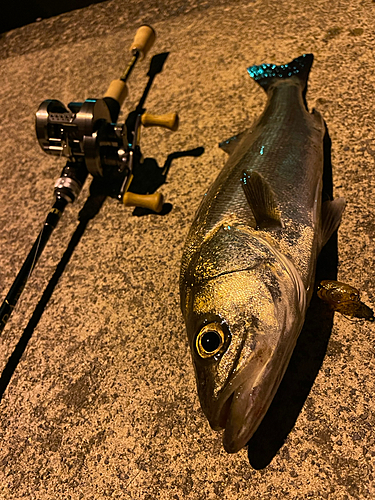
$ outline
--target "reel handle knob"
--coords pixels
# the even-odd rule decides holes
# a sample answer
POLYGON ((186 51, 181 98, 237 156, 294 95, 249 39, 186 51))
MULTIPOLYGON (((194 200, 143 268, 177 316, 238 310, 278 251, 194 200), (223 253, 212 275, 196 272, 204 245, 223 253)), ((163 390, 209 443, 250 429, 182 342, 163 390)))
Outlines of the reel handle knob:
POLYGON ((162 115, 152 115, 146 112, 141 116, 141 121, 142 125, 146 127, 155 126, 166 128, 172 131, 177 131, 179 124, 179 118, 177 113, 170 113, 162 115))
POLYGON ((147 195, 143 195, 134 193, 127 191, 124 195, 122 200, 124 205, 127 206, 139 207, 148 209, 152 210, 157 213, 161 212, 163 205, 163 196, 161 193, 157 192, 147 195))
POLYGON ((147 25, 142 25, 137 31, 132 44, 131 43, 130 50, 132 53, 137 52, 140 54, 141 60, 145 57, 153 45, 156 38, 156 34, 153 28, 147 25))

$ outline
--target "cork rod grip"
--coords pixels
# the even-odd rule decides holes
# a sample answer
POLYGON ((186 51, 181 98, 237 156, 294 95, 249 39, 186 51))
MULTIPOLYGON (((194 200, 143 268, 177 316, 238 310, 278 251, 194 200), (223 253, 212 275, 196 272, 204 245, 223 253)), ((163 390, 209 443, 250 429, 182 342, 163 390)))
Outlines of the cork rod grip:
POLYGON ((104 95, 105 98, 113 98, 121 107, 128 94, 128 88, 126 84, 126 81, 135 65, 138 59, 143 59, 147 54, 151 48, 155 40, 156 36, 154 29, 147 25, 142 25, 137 31, 130 48, 133 55, 133 59, 129 64, 121 78, 113 80, 109 86, 107 91, 104 95))
POLYGON ((147 25, 142 25, 137 31, 134 39, 129 51, 133 52, 138 51, 142 60, 145 57, 153 45, 156 38, 156 34, 153 28, 147 25))
POLYGON ((110 84, 104 96, 105 97, 109 97, 114 99, 118 102, 121 107, 128 94, 128 88, 125 82, 120 79, 114 79, 110 84))

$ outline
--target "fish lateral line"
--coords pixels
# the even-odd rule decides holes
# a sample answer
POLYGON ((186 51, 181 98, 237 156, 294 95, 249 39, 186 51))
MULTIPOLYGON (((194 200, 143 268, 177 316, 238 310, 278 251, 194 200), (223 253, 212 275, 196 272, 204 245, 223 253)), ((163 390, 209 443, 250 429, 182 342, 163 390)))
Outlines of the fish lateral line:
MULTIPOLYGON (((207 282, 211 282, 209 281, 215 280, 221 277, 234 274, 237 273, 245 272, 254 270, 263 265, 263 262, 259 261, 259 262, 252 266, 249 266, 244 268, 236 269, 228 271, 224 271, 213 276, 208 277, 206 276, 202 277, 201 280, 207 282)), ((197 283, 199 284, 200 282, 198 279, 197 283)))

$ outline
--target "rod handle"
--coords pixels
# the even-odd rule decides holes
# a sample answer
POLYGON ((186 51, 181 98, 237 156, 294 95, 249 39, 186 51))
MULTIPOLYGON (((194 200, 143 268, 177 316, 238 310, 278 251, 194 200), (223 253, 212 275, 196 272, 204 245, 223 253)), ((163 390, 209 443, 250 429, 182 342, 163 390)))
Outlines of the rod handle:
POLYGON ((141 121, 142 125, 146 127, 155 126, 166 128, 172 131, 177 131, 179 124, 179 118, 177 113, 170 113, 162 115, 153 115, 146 112, 141 116, 141 121))
POLYGON ((130 47, 130 51, 133 53, 137 51, 140 55, 141 61, 145 57, 153 45, 156 38, 156 34, 153 28, 147 25, 142 25, 137 31, 133 41, 130 47))
POLYGON ((134 193, 127 191, 123 197, 123 204, 126 206, 140 207, 152 210, 158 213, 162 210, 163 204, 163 196, 161 193, 157 192, 147 195, 143 195, 134 193))
POLYGON ((120 79, 114 79, 110 84, 104 96, 105 97, 109 97, 114 99, 118 102, 121 107, 128 94, 128 88, 125 82, 120 79))

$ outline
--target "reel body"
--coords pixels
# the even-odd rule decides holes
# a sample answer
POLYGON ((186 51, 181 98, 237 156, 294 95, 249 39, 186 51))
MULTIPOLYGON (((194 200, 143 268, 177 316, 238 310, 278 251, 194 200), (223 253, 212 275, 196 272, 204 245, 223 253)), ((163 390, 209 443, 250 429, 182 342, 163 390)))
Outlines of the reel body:
MULTIPOLYGON (((71 163, 77 163, 94 177, 103 177, 113 181, 114 189, 111 195, 117 198, 125 194, 119 192, 124 179, 129 176, 129 145, 127 139, 126 126, 112 123, 110 111, 104 99, 88 99, 83 103, 69 103, 66 108, 59 100, 45 100, 40 106, 36 114, 36 134, 40 146, 45 153, 65 158, 71 163), (118 189, 114 188, 120 184, 118 189)), ((56 184, 69 184, 66 173, 60 177, 56 184)))
POLYGON ((59 100, 45 100, 40 106, 36 114, 36 133, 39 144, 43 151, 49 154, 61 157, 62 156, 72 161, 76 161, 85 157, 88 172, 94 176, 102 177, 107 166, 115 166, 121 168, 123 164, 123 151, 127 146, 123 140, 127 135, 123 133, 125 126, 111 123, 110 111, 104 99, 88 99, 83 103, 70 102, 66 108, 59 100))

